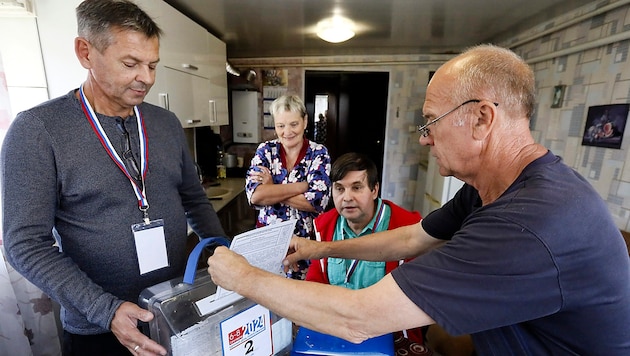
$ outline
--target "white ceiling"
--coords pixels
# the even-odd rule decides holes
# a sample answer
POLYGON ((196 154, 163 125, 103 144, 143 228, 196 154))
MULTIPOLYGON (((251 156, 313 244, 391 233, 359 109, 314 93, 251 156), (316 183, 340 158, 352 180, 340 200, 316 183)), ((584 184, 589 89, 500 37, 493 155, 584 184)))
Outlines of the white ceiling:
POLYGON ((498 42, 514 34, 591 2, 587 0, 164 0, 203 26, 227 43, 227 58, 316 56, 325 55, 342 55, 456 53, 468 46, 481 43, 498 42), (352 40, 338 44, 325 43, 315 35, 313 28, 323 18, 332 15, 335 10, 359 23, 362 28, 352 40))

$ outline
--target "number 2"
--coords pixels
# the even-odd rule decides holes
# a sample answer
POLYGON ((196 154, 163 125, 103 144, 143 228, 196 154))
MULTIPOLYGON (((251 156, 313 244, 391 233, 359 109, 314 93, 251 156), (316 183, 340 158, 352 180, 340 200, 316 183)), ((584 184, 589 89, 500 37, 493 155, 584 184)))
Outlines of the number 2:
POLYGON ((245 355, 252 353, 254 351, 253 342, 252 340, 248 340, 245 344, 246 352, 245 350, 245 355))

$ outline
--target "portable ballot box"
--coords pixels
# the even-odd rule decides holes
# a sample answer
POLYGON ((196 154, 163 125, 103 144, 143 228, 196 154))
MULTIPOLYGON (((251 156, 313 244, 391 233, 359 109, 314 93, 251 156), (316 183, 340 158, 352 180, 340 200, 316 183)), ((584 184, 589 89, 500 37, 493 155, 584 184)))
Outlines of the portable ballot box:
POLYGON ((217 286, 213 283, 209 274, 205 270, 195 271, 201 250, 206 244, 218 241, 213 238, 202 240, 191 253, 184 277, 157 284, 142 291, 139 298, 139 305, 153 313, 154 317, 149 324, 150 337, 168 350, 169 355, 177 356, 190 355, 221 355, 230 356, 289 355, 292 344, 292 322, 235 293, 231 293, 216 299, 217 286))

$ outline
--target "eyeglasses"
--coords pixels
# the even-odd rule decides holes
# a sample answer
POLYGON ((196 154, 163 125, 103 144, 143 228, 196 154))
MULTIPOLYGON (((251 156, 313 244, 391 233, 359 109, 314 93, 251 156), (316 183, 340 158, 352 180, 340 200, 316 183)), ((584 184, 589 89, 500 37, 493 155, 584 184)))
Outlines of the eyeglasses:
MULTIPOLYGON (((452 109, 434 119, 430 121, 426 124, 418 127, 418 131, 421 135, 423 137, 427 137, 430 133, 428 126, 434 124, 441 119, 446 116, 455 111, 461 107, 469 103, 478 103, 482 101, 478 99, 472 99, 467 101, 466 101, 452 109)), ((499 103, 493 103, 494 105, 498 107, 499 103)))
POLYGON ((141 182, 142 180, 138 164, 135 158, 131 149, 131 145, 130 136, 124 124, 119 122, 117 126, 123 135, 122 142, 121 146, 123 147, 122 158, 124 159, 125 165, 130 174, 136 181, 141 182))

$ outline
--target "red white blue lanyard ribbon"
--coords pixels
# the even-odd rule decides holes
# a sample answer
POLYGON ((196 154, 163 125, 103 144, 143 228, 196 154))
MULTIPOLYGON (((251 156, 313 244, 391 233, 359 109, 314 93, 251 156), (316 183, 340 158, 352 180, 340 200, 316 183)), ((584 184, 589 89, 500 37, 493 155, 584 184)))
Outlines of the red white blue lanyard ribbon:
MULTIPOLYGON (((381 205, 378 212, 377 212, 375 221, 372 228, 372 233, 374 233, 380 222, 381 221, 384 214, 384 207, 385 203, 381 201, 381 205)), ((358 264, 358 260, 357 259, 353 259, 350 264, 350 266, 346 272, 345 281, 346 284, 349 283, 351 277, 354 272, 355 271, 358 264)))
POLYGON ((103 129, 99 120, 89 102, 85 97, 83 89, 83 84, 79 89, 82 106, 84 112, 90 124, 109 156, 130 181, 134 192, 138 200, 139 209, 145 213, 145 221, 149 219, 146 211, 149 206, 145 193, 145 186, 144 182, 147 169, 148 155, 146 133, 143 118, 135 105, 134 110, 137 121, 140 145, 140 164, 142 185, 139 185, 137 181, 132 177, 121 158, 111 143, 106 133, 103 129))

